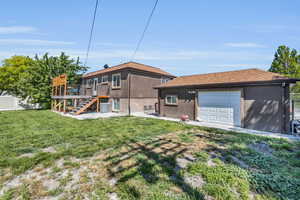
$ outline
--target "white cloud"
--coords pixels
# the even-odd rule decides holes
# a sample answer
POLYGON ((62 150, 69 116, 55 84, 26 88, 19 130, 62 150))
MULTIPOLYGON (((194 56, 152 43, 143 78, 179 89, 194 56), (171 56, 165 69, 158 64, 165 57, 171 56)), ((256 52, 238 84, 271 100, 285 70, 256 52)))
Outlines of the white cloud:
POLYGON ((94 43, 95 46, 108 47, 128 47, 133 46, 128 44, 122 43, 117 43, 105 42, 101 42, 99 43, 94 43))
MULTIPOLYGON (((234 51, 236 52, 220 51, 208 51, 186 50, 176 50, 172 51, 145 51, 139 52, 136 56, 135 60, 142 62, 156 61, 163 62, 178 61, 198 63, 200 64, 207 63, 207 68, 208 66, 217 67, 245 67, 249 68, 254 67, 263 67, 258 65, 235 64, 231 64, 213 65, 213 63, 252 63, 254 62, 267 63, 272 60, 273 55, 263 54, 252 52, 234 51)), ((50 48, 45 47, 45 48, 32 49, 28 48, 21 48, 11 49, 8 51, 4 50, 0 50, 0 60, 15 55, 21 55, 34 56, 35 54, 42 55, 47 52, 51 55, 59 55, 62 51, 74 58, 80 57, 81 61, 84 61, 86 52, 84 49, 50 48)), ((89 63, 97 64, 104 62, 122 62, 130 60, 133 52, 132 50, 112 50, 105 50, 91 51, 89 55, 89 63)))
POLYGON ((1 27, 0 28, 0 34, 9 34, 26 33, 33 33, 37 32, 37 28, 30 26, 3 26, 1 27))
POLYGON ((300 31, 300 28, 296 26, 292 26, 276 24, 270 24, 252 25, 248 25, 247 23, 247 26, 233 26, 233 28, 249 32, 264 33, 275 33, 288 32, 296 32, 300 31))
POLYGON ((26 39, 0 39, 0 44, 5 45, 23 45, 40 46, 47 46, 64 45, 71 45, 75 44, 74 42, 62 41, 56 41, 44 40, 26 39))
POLYGON ((231 47, 247 48, 264 48, 265 46, 260 44, 248 42, 246 43, 227 43, 224 45, 231 47))

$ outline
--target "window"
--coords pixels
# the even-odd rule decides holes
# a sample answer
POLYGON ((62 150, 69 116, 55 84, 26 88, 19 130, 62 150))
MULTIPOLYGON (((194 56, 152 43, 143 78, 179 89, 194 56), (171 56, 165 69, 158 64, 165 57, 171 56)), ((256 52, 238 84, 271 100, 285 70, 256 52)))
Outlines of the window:
POLYGON ((92 86, 93 84, 93 79, 89 79, 88 82, 88 86, 92 86))
POLYGON ((102 75, 102 83, 107 83, 108 81, 108 75, 104 75, 103 77, 102 75))
POLYGON ((165 103, 169 105, 177 105, 177 96, 175 95, 167 95, 165 99, 165 103))
POLYGON ((171 78, 162 78, 161 80, 161 84, 167 83, 170 79, 171 78))
POLYGON ((121 86, 121 74, 113 74, 112 77, 112 88, 120 88, 121 86))
POLYGON ((97 87, 97 83, 98 81, 96 77, 93 81, 93 85, 94 83, 93 87, 96 88, 97 87))
POLYGON ((100 101, 100 103, 109 103, 109 99, 107 98, 101 98, 100 101))
POLYGON ((118 98, 114 98, 113 101, 113 106, 112 110, 115 111, 120 111, 120 99, 118 98))
POLYGON ((102 79, 102 77, 98 77, 98 83, 101 83, 102 79))

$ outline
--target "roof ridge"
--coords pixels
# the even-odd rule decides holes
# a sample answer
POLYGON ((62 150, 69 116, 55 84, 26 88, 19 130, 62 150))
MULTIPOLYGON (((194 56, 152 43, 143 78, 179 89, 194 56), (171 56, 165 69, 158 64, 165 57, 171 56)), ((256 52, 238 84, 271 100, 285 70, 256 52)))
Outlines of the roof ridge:
MULTIPOLYGON (((141 65, 148 67, 162 70, 161 68, 153 66, 147 65, 145 64, 132 61, 130 61, 125 64, 133 63, 141 65)), ((164 71, 164 70, 163 69, 163 71, 164 71)))
POLYGON ((159 86, 156 88, 172 87, 185 86, 200 85, 219 84, 236 84, 240 83, 265 82, 271 82, 278 81, 276 82, 288 81, 293 82, 300 81, 300 78, 299 80, 287 77, 280 74, 267 71, 261 69, 253 68, 248 69, 236 70, 229 71, 212 73, 183 76, 179 77, 159 86))
MULTIPOLYGON (((86 75, 92 73, 103 71, 107 69, 108 68, 102 68, 104 69, 95 70, 97 71, 88 72, 86 75)), ((123 63, 109 67, 110 68, 118 67, 118 66, 127 64, 129 62, 124 62, 126 63, 123 63)))
MULTIPOLYGON (((256 70, 262 71, 264 72, 268 72, 270 71, 266 71, 258 68, 248 68, 246 69, 232 70, 228 71, 218 72, 205 73, 201 74, 197 74, 187 75, 179 76, 176 78, 185 77, 189 77, 203 75, 217 74, 228 73, 243 71, 256 70)), ((270 73, 276 74, 278 73, 271 72, 270 73)))
POLYGON ((152 71, 153 73, 164 74, 175 77, 175 76, 164 70, 158 67, 154 67, 149 65, 144 64, 132 61, 129 61, 127 62, 112 66, 108 68, 101 69, 84 74, 85 77, 89 76, 93 76, 95 74, 105 73, 105 71, 111 71, 116 70, 113 68, 116 68, 117 71, 119 66, 120 69, 128 68, 135 68, 139 69, 139 67, 149 68, 148 70, 146 69, 142 69, 140 70, 147 71, 152 71), (130 64, 133 64, 136 65, 131 67, 130 64), (158 70, 156 73, 155 70, 158 70), (153 70, 150 70, 151 69, 153 70))

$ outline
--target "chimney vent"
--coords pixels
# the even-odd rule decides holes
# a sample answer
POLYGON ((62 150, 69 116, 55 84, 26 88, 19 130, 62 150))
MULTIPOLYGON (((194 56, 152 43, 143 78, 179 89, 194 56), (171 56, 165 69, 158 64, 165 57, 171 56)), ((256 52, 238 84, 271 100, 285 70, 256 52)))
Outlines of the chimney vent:
POLYGON ((106 64, 103 66, 104 68, 105 69, 109 68, 108 64, 106 64))

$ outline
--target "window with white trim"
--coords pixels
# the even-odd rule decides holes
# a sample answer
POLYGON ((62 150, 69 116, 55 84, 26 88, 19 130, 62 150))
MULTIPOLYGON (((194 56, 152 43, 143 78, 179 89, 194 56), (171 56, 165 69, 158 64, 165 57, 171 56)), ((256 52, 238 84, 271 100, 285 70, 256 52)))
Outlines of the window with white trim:
POLYGON ((177 105, 178 101, 178 99, 177 95, 166 95, 165 99, 165 103, 168 105, 177 105))
POLYGON ((167 83, 167 82, 172 79, 168 78, 161 78, 161 84, 167 83))
POLYGON ((113 74, 112 77, 112 88, 120 88, 121 86, 121 74, 113 74))
POLYGON ((115 111, 120 111, 120 99, 118 98, 113 98, 113 105, 112 110, 115 111))
POLYGON ((102 77, 102 81, 100 82, 104 83, 107 83, 108 81, 108 75, 103 75, 102 77))

